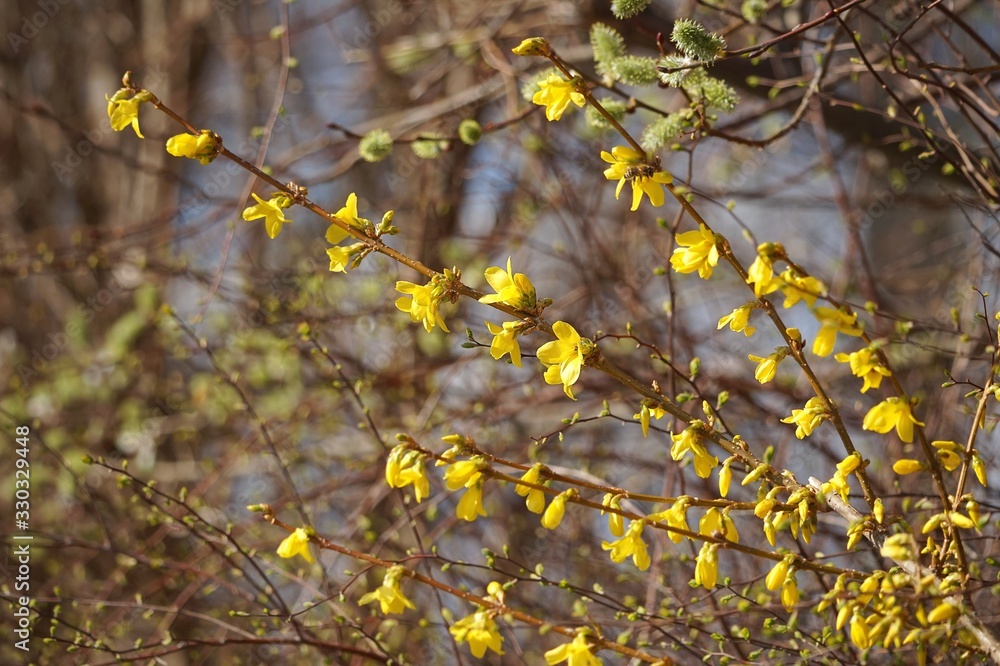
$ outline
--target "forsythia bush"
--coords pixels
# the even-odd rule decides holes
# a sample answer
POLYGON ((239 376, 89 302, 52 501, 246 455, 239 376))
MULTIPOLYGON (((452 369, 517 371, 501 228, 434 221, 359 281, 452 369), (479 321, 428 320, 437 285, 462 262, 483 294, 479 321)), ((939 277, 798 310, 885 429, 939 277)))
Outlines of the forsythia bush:
MULTIPOLYGON (((960 663, 1000 659, 989 600, 995 546, 990 441, 1000 386, 997 382, 997 317, 985 284, 977 326, 988 332, 967 381, 948 377, 944 388, 909 385, 898 350, 905 342, 905 317, 884 312, 875 300, 859 301, 809 256, 795 256, 788 238, 763 239, 748 262, 738 239, 720 234, 720 220, 730 214, 684 179, 672 156, 681 142, 719 132, 719 119, 740 107, 733 86, 714 74, 713 63, 742 55, 766 59, 767 43, 738 54, 698 21, 681 18, 661 41, 660 57, 634 55, 619 31, 599 21, 589 29, 596 79, 572 66, 544 36, 528 36, 511 51, 526 61, 525 97, 566 142, 587 131, 601 143, 580 175, 588 188, 613 191, 622 215, 654 209, 663 216, 647 233, 669 236, 670 250, 660 256, 664 281, 713 312, 704 332, 754 351, 743 357, 744 394, 761 398, 740 407, 726 385, 703 380, 713 358, 680 358, 667 351, 670 341, 646 339, 626 320, 611 334, 550 314, 572 297, 572 285, 537 279, 514 256, 478 271, 424 265, 391 244, 408 233, 404 214, 362 210, 357 192, 335 202, 314 201, 305 187, 252 166, 249 156, 232 153, 221 135, 180 115, 128 73, 107 102, 111 128, 144 138, 139 125, 152 110, 167 114, 183 131, 165 141, 168 154, 205 164, 231 159, 268 186, 247 199, 241 218, 278 244, 312 215, 323 221, 330 280, 348 280, 363 263, 380 254, 419 276, 383 298, 424 335, 460 339, 470 355, 488 355, 534 391, 558 386, 567 411, 562 428, 540 438, 517 459, 499 455, 492 441, 456 426, 438 441, 422 432, 375 432, 384 445, 384 492, 395 492, 419 541, 404 557, 384 556, 376 533, 368 550, 349 545, 289 507, 257 500, 246 507, 269 524, 271 540, 254 545, 260 566, 299 569, 284 582, 320 591, 309 602, 280 610, 308 618, 317 606, 333 604, 343 630, 326 655, 349 654, 387 663, 424 663, 393 632, 440 625, 446 663, 537 663, 589 666, 605 663, 960 663), (521 559, 507 548, 484 548, 481 560, 439 550, 434 535, 483 522, 502 543, 508 511, 534 515, 548 542, 584 544, 601 580, 564 579, 556 558, 521 559), (604 420, 645 437, 644 459, 672 470, 661 491, 592 473, 583 454, 553 462, 545 442, 568 444, 576 427, 604 420), (965 384, 964 412, 935 419, 930 391, 958 391, 965 384), (455 329, 456 303, 470 302, 490 337, 455 329), (637 98, 657 86, 678 94, 673 110, 656 114, 637 98), (766 384, 796 402, 780 419, 754 418, 775 394, 763 392, 766 384), (631 342, 666 369, 658 380, 619 351, 631 342), (341 585, 343 568, 371 572, 370 585, 341 585), (617 381, 617 391, 597 396, 588 378, 601 374, 617 381), (740 286, 742 303, 711 296, 716 284, 740 286), (627 598, 606 594, 605 588, 623 580, 633 585, 627 598), (546 612, 524 600, 542 593, 546 612), (679 575, 689 583, 686 591, 668 583, 679 575), (636 96, 611 95, 625 86, 636 96)), ((498 129, 466 118, 453 136, 425 133, 411 143, 416 156, 432 160, 457 141, 474 146, 498 129)), ((369 163, 385 159, 398 143, 388 131, 375 130, 357 138, 359 155, 369 163)), ((768 24, 768 4, 749 1, 732 12, 751 24, 768 24)), ((151 497, 158 491, 137 474, 93 458, 151 497)), ((614 2, 617 17, 639 17, 649 2, 614 2)), ((318 340, 314 325, 302 323, 298 338, 311 344, 318 340)), ((159 315, 185 328, 182 317, 165 308, 159 315)), ((378 183, 360 198, 378 202, 378 183)))

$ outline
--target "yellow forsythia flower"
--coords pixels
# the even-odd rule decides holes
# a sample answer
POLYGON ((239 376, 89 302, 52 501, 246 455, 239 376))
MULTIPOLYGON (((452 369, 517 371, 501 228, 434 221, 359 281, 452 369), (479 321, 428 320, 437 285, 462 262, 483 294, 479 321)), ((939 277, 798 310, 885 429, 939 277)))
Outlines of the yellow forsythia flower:
POLYGON ((821 324, 812 348, 813 353, 819 356, 828 356, 834 349, 837 332, 853 336, 862 336, 862 329, 856 325, 857 313, 848 314, 842 310, 826 307, 817 307, 813 312, 821 324))
POLYGON ((166 141, 166 151, 173 156, 197 159, 201 164, 206 165, 213 161, 218 155, 222 145, 220 137, 210 130, 204 129, 197 135, 192 135, 187 133, 176 135, 166 141))
POLYGON ((718 545, 712 543, 704 542, 696 558, 694 583, 699 584, 707 590, 711 590, 715 587, 718 575, 717 551, 718 545))
POLYGON ((567 661, 569 666, 602 666, 603 661, 592 653, 591 648, 587 641, 586 634, 581 631, 571 643, 567 643, 547 651, 544 656, 548 666, 567 661))
POLYGON ((765 357, 761 357, 754 355, 748 355, 748 360, 758 363, 754 376, 757 381, 762 384, 768 383, 774 379, 778 365, 788 353, 788 347, 778 347, 774 353, 765 357))
POLYGON ((666 415, 666 411, 660 406, 652 407, 644 402, 642 405, 639 413, 633 415, 634 420, 639 418, 644 438, 648 436, 649 425, 652 418, 658 420, 666 415))
MULTIPOLYGON (((516 485, 515 492, 519 495, 526 496, 526 505, 530 512, 538 514, 543 512, 545 508, 545 494, 542 490, 530 487, 526 485, 516 485)), ((535 464, 521 478, 522 481, 533 484, 540 484, 542 471, 545 467, 541 464, 535 464)))
POLYGON ((899 437, 903 442, 910 443, 913 439, 913 424, 924 426, 912 414, 909 402, 904 401, 897 397, 891 397, 871 408, 864 418, 862 426, 864 430, 869 430, 884 434, 895 428, 899 437))
POLYGON ((953 471, 961 464, 965 457, 964 447, 956 442, 944 440, 936 440, 932 442, 932 446, 936 449, 936 453, 943 466, 949 471, 953 471))
POLYGON ((489 331, 494 337, 490 349, 490 354, 495 360, 499 360, 509 353, 511 363, 517 367, 522 366, 520 345, 516 337, 523 331, 524 323, 520 321, 506 321, 500 327, 488 321, 484 323, 489 331))
POLYGON ((887 537, 880 550, 880 554, 884 557, 899 561, 910 561, 914 559, 915 547, 915 543, 912 536, 908 533, 898 533, 887 537))
POLYGON ((429 496, 429 483, 424 470, 424 463, 426 455, 419 451, 399 444, 391 450, 387 461, 385 474, 388 485, 394 488, 402 488, 413 484, 415 497, 418 504, 425 497, 429 496))
POLYGON ((539 89, 531 99, 534 104, 545 106, 546 119, 550 121, 559 120, 571 102, 582 108, 585 103, 585 96, 576 89, 577 81, 567 81, 556 74, 548 75, 546 80, 539 83, 539 89))
POLYGON ((314 559, 309 549, 310 538, 306 529, 299 527, 286 537, 277 548, 277 554, 283 558, 292 558, 300 554, 307 562, 313 563, 314 559))
POLYGON ((703 443, 702 430, 705 426, 699 421, 695 421, 681 433, 671 435, 673 442, 670 453, 672 459, 678 461, 682 459, 685 453, 689 452, 693 455, 696 474, 701 478, 708 478, 712 471, 718 464, 718 457, 709 454, 703 443))
POLYGON ((631 556, 635 565, 639 570, 644 571, 650 566, 651 562, 646 546, 641 537, 646 524, 646 520, 635 520, 630 523, 627 533, 621 538, 613 542, 602 541, 602 550, 611 551, 610 557, 613 562, 619 563, 631 556))
POLYGON ((791 563, 786 557, 776 563, 765 578, 765 587, 770 591, 774 591, 780 589, 790 573, 791 563))
POLYGON ((551 54, 551 48, 546 39, 539 37, 525 39, 516 47, 511 51, 515 54, 521 56, 546 56, 551 54))
POLYGON ((429 333, 434 330, 434 326, 440 326, 445 333, 450 333, 442 315, 440 311, 441 301, 446 297, 446 290, 441 286, 439 281, 433 279, 425 285, 419 285, 403 280, 396 281, 396 291, 406 295, 396 299, 396 309, 410 314, 410 320, 423 322, 425 331, 429 333))
POLYGON ((871 348, 865 348, 849 354, 841 353, 836 354, 834 358, 841 363, 849 363, 853 375, 863 379, 864 383, 860 392, 864 393, 871 388, 879 388, 883 378, 891 375, 890 371, 881 364, 876 353, 871 348))
POLYGON ((754 261, 749 268, 746 283, 753 285, 755 296, 759 298, 763 295, 776 291, 781 285, 781 281, 774 278, 772 252, 775 247, 780 247, 780 244, 772 243, 765 243, 758 246, 758 254, 754 261))
POLYGON ((860 613, 856 612, 852 617, 850 621, 850 637, 852 642, 860 649, 866 649, 871 647, 872 643, 868 626, 866 620, 862 617, 860 613))
POLYGON ((927 620, 930 625, 938 624, 954 618, 959 614, 959 609, 955 606, 947 602, 943 602, 937 606, 927 614, 927 620))
POLYGON ((282 193, 274 193, 268 201, 264 201, 255 192, 251 195, 258 203, 245 209, 242 214, 243 220, 248 221, 264 218, 266 231, 269 237, 273 240, 280 232, 283 224, 293 222, 285 218, 283 210, 292 204, 291 198, 282 193))
POLYGON ((795 434, 798 439, 802 439, 812 434, 813 430, 825 420, 829 418, 830 412, 824 400, 818 396, 814 396, 808 400, 803 409, 792 409, 792 415, 780 420, 784 423, 795 424, 796 428, 795 434))
POLYGON ((699 230, 685 232, 677 235, 676 240, 678 247, 674 250, 670 260, 673 269, 680 273, 691 273, 697 271, 700 277, 704 279, 709 278, 720 257, 716 242, 715 234, 701 223, 699 230))
POLYGON ((566 504, 567 500, 576 494, 575 489, 570 489, 556 496, 545 510, 541 522, 542 526, 550 530, 555 530, 559 525, 564 517, 566 504))
POLYGON ((474 484, 479 481, 482 476, 482 471, 486 466, 486 461, 482 456, 477 456, 469 460, 453 462, 449 464, 444 476, 447 487, 451 490, 456 490, 463 487, 469 488, 474 484))
POLYGON ((690 504, 690 498, 686 496, 682 496, 676 500, 670 509, 662 511, 658 513, 647 516, 647 519, 654 522, 659 522, 666 521, 668 526, 674 529, 668 530, 668 537, 675 543, 680 543, 686 536, 672 530, 678 529, 692 532, 686 520, 686 511, 690 504))
POLYGON ((482 658, 485 654, 487 648, 500 655, 504 654, 502 648, 503 638, 500 634, 495 622, 488 609, 481 609, 472 615, 458 621, 450 627, 450 632, 457 642, 467 642, 473 655, 478 658, 482 658))
MULTIPOLYGON (((352 227, 361 228, 365 226, 365 220, 359 217, 358 208, 358 199, 356 193, 352 192, 348 196, 344 207, 341 208, 332 216, 352 227)), ((327 230, 325 237, 328 242, 332 245, 337 245, 350 235, 348 231, 332 223, 327 230)))
POLYGON ((790 267, 781 273, 779 278, 782 282, 781 290, 785 296, 783 307, 787 309, 793 306, 800 301, 804 301, 809 307, 813 307, 818 297, 826 295, 826 287, 821 281, 813 277, 802 277, 795 273, 790 267))
POLYGON ((922 471, 925 467, 920 461, 911 459, 902 459, 895 462, 892 468, 895 473, 899 475, 906 475, 922 471))
POLYGON ((138 117, 139 105, 152 99, 152 94, 144 90, 137 93, 128 88, 121 88, 110 98, 106 97, 108 104, 107 110, 111 126, 114 131, 119 132, 131 126, 139 138, 144 138, 140 130, 138 117))
POLYGON ((731 459, 729 459, 720 470, 719 475, 719 487, 720 497, 726 498, 732 481, 731 459))
POLYGON ((403 593, 398 582, 405 571, 403 566, 397 565, 392 567, 387 571, 379 588, 362 596, 358 603, 364 605, 378 600, 383 614, 402 613, 406 608, 415 609, 414 605, 403 593))
POLYGON ((735 309, 729 314, 721 318, 718 323, 717 329, 721 329, 728 324, 730 328, 733 332, 742 332, 747 337, 752 336, 756 329, 748 323, 750 315, 753 309, 753 304, 747 304, 735 309))
POLYGON ((480 297, 479 302, 488 304, 500 302, 522 310, 533 310, 536 306, 536 294, 534 286, 526 275, 521 273, 513 273, 511 265, 511 258, 508 258, 506 271, 496 266, 488 267, 485 272, 485 278, 496 293, 480 297))
POLYGON ((468 488, 458 504, 456 513, 458 517, 469 522, 475 521, 478 516, 486 516, 487 514, 482 504, 483 481, 479 480, 468 488))
POLYGON ((781 589, 781 599, 783 607, 789 612, 793 611, 799 600, 799 590, 797 586, 797 582, 793 573, 785 581, 781 589))
POLYGON ((725 539, 734 543, 738 543, 739 539, 735 524, 728 512, 724 512, 715 507, 711 507, 706 512, 699 522, 699 533, 708 536, 713 536, 720 533, 725 539))
POLYGON ((551 328, 558 339, 544 344, 537 350, 537 358, 546 368, 544 379, 549 384, 562 384, 564 388, 564 393, 570 398, 575 400, 571 387, 578 379, 582 369, 586 351, 593 347, 593 343, 589 340, 581 337, 574 327, 564 321, 556 321, 551 328))
POLYGON ((625 183, 630 182, 632 186, 632 203, 631 210, 637 210, 645 193, 654 207, 662 206, 665 200, 663 185, 672 183, 672 176, 668 171, 659 170, 657 160, 650 164, 645 154, 625 146, 616 146, 609 154, 606 150, 601 152, 601 159, 612 165, 603 172, 607 180, 619 180, 615 193, 617 200, 625 183))
MULTIPOLYGON (((607 512, 609 519, 609 530, 611 534, 617 537, 621 537, 624 533, 624 518, 621 514, 613 512, 607 512)), ((617 495, 610 493, 606 493, 602 501, 602 506, 614 509, 621 509, 620 503, 621 495, 617 495)), ((606 512, 602 510, 602 516, 606 512)))

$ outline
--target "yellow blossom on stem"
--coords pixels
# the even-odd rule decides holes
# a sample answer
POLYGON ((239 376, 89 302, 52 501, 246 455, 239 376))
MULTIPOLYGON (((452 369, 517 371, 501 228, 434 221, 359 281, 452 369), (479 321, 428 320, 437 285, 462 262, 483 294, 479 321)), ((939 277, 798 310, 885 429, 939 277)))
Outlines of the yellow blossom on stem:
POLYGON ((686 520, 686 512, 690 504, 690 498, 686 496, 682 496, 677 499, 669 509, 647 516, 647 519, 654 522, 666 522, 668 526, 673 529, 667 531, 669 538, 675 543, 679 543, 687 536, 672 530, 677 529, 692 532, 686 520))
POLYGON ((480 456, 476 456, 469 460, 453 462, 449 464, 444 476, 448 490, 456 490, 463 487, 469 488, 483 477, 482 471, 487 465, 486 460, 480 456))
POLYGON ((828 494, 832 492, 837 492, 846 503, 850 491, 848 475, 842 471, 838 470, 831 479, 831 480, 821 486, 822 493, 828 494))
MULTIPOLYGON (((608 511, 609 523, 609 530, 611 534, 617 537, 621 537, 624 533, 624 517, 620 514, 612 511, 608 511)), ((622 496, 610 493, 606 493, 602 501, 602 506, 614 509, 621 509, 620 501, 622 496)), ((607 513, 602 509, 602 515, 607 513)))
MULTIPOLYGON (((332 216, 349 225, 356 228, 364 228, 366 220, 359 217, 358 208, 358 199, 356 193, 352 192, 348 196, 344 207, 341 208, 332 216)), ((332 223, 328 228, 325 235, 326 240, 332 245, 337 245, 350 235, 348 231, 332 223)))
POLYGON ((567 661, 569 666, 602 666, 603 661, 593 654, 585 633, 580 632, 571 643, 567 643, 547 651, 544 656, 548 666, 567 661))
POLYGON ((541 522, 542 526, 550 530, 555 530, 559 525, 564 517, 566 504, 569 499, 577 496, 577 489, 570 489, 556 496, 545 510, 541 522))
POLYGON ((765 579, 765 588, 770 591, 775 591, 781 588, 791 571, 791 561, 787 558, 783 558, 774 565, 768 574, 765 579))
POLYGON ((466 521, 471 522, 475 521, 478 516, 486 516, 487 514, 482 504, 483 480, 479 481, 469 486, 465 493, 459 502, 456 513, 458 517, 466 521))
POLYGON ((459 274, 446 269, 443 274, 435 274, 426 285, 419 285, 406 281, 397 281, 395 289, 405 295, 395 301, 396 308, 409 314, 412 322, 421 321, 425 329, 429 334, 437 325, 445 332, 450 332, 445 323, 439 309, 442 302, 452 297, 452 282, 460 278, 459 274))
POLYGON ((500 634, 497 626, 489 610, 481 609, 472 615, 462 619, 451 626, 449 630, 457 642, 467 642, 473 655, 478 658, 482 658, 488 648, 499 655, 504 654, 502 648, 503 638, 500 634))
POLYGON ((648 431, 651 418, 658 420, 665 416, 666 412, 663 408, 658 406, 652 407, 644 401, 639 413, 633 415, 634 420, 639 418, 644 438, 648 436, 648 431))
POLYGON ((549 384, 562 384, 566 395, 570 398, 575 400, 571 387, 578 380, 584 361, 585 356, 593 347, 593 343, 589 339, 581 338, 578 332, 569 323, 558 321, 553 324, 552 329, 558 340, 544 343, 537 351, 537 358, 546 368, 544 379, 549 384))
POLYGON ((582 108, 585 103, 585 96, 577 90, 578 79, 567 81, 557 74, 552 74, 544 81, 539 82, 539 89, 531 99, 534 104, 545 106, 546 119, 550 121, 559 120, 571 102, 582 108))
POLYGON ((850 454, 837 464, 837 470, 844 475, 850 474, 860 467, 863 460, 860 454, 856 452, 850 454))
POLYGON ((891 375, 890 371, 882 365, 875 351, 870 348, 864 348, 856 352, 836 354, 834 358, 841 363, 849 363, 853 375, 863 379, 864 383, 860 393, 864 393, 871 388, 879 388, 883 378, 891 375))
POLYGON ((798 439, 802 439, 810 435, 814 429, 830 416, 829 410, 824 400, 818 396, 814 396, 808 400, 803 409, 792 409, 792 415, 780 420, 784 423, 795 424, 796 428, 795 434, 798 439))
POLYGON ((536 294, 534 286, 525 274, 512 272, 511 258, 508 258, 506 271, 496 265, 486 269, 485 278, 496 293, 480 297, 479 302, 488 304, 500 302, 521 310, 533 310, 536 306, 536 294))
POLYGON ((268 201, 264 201, 255 192, 251 195, 258 203, 245 209, 242 214, 243 220, 248 221, 264 218, 266 231, 269 237, 273 240, 280 232, 283 224, 291 223, 291 220, 286 219, 283 210, 293 204, 290 197, 283 193, 273 193, 268 201))
POLYGON ((870 409, 864 418, 862 426, 864 430, 869 430, 884 434, 895 428, 899 437, 903 442, 910 443, 913 439, 913 424, 924 426, 912 414, 909 402, 904 401, 897 397, 890 397, 870 409))
POLYGON ((954 471, 962 462, 965 458, 965 454, 964 447, 957 442, 944 440, 936 440, 931 442, 940 461, 947 471, 954 471))
POLYGON ((858 648, 863 650, 871 647, 872 643, 868 626, 866 621, 859 612, 855 612, 850 621, 850 636, 851 640, 858 648))
POLYGON ((786 298, 782 306, 787 309, 803 300, 809 307, 813 307, 818 297, 826 295, 826 287, 821 281, 813 277, 800 277, 792 268, 787 268, 781 273, 779 278, 782 283, 781 289, 786 298))
POLYGON ((778 347, 774 353, 765 357, 761 357, 754 355, 748 355, 748 360, 758 363, 754 376, 757 381, 762 384, 768 383, 774 379, 778 365, 788 353, 788 347, 778 347))
POLYGON ((972 468, 980 484, 985 488, 987 487, 987 480, 985 464, 982 458, 977 454, 973 454, 972 459, 972 468))
POLYGON ((639 570, 644 571, 650 566, 651 562, 646 546, 641 537, 646 524, 646 520, 634 520, 630 523, 627 533, 621 538, 613 542, 602 541, 602 550, 611 551, 610 555, 612 562, 619 563, 631 556, 635 565, 639 570))
POLYGON ((140 130, 138 117, 139 105, 152 99, 152 94, 144 90, 137 92, 128 88, 121 88, 110 98, 106 97, 108 104, 107 110, 111 126, 114 131, 119 132, 131 126, 139 138, 144 138, 140 130))
MULTIPOLYGON (((525 496, 527 507, 532 513, 538 514, 543 512, 545 507, 545 494, 542 490, 525 485, 517 485, 514 490, 518 495, 525 496)), ((521 478, 523 482, 539 485, 541 481, 541 474, 545 466, 539 463, 532 466, 521 478)))
POLYGON ((726 498, 731 484, 732 478, 731 462, 733 458, 731 458, 725 462, 718 475, 719 483, 719 490, 721 498, 726 498))
POLYGON ((277 548, 277 554, 282 558, 292 558, 298 555, 302 556, 308 563, 313 563, 314 559, 309 549, 310 538, 309 533, 305 528, 299 527, 286 537, 277 548))
POLYGON ((395 488, 402 488, 412 484, 414 488, 415 497, 418 503, 425 497, 429 496, 429 482, 424 471, 424 462, 426 455, 419 451, 399 444, 391 450, 387 461, 385 473, 388 486, 395 488))
POLYGON ((346 273, 350 266, 352 258, 366 247, 364 243, 358 243, 348 246, 335 246, 326 250, 330 261, 329 270, 332 272, 342 272, 346 273))
POLYGON ((947 602, 942 602, 927 614, 927 622, 931 625, 942 623, 957 617, 959 613, 959 609, 955 606, 947 602))
POLYGON ((544 38, 538 37, 524 39, 517 47, 511 50, 515 54, 521 56, 546 56, 552 54, 551 47, 544 38))
POLYGON ((699 421, 694 421, 681 433, 671 435, 673 442, 670 452, 671 458, 676 461, 681 460, 688 451, 693 455, 696 474, 701 478, 708 478, 714 468, 718 466, 718 457, 709 454, 703 443, 703 432, 705 425, 699 421))
POLYGON ((749 268, 746 283, 753 285, 755 296, 759 298, 763 295, 776 291, 781 285, 781 280, 774 280, 773 262, 777 256, 784 256, 784 249, 780 243, 763 243, 757 247, 758 254, 749 268))
POLYGON ((909 459, 902 459, 895 462, 892 468, 895 473, 899 475, 906 475, 922 471, 927 467, 924 464, 917 460, 909 459))
POLYGON ((753 304, 746 304, 735 309, 729 314, 721 318, 718 323, 717 329, 721 329, 728 324, 732 332, 742 332, 747 337, 752 336, 756 329, 748 323, 750 315, 753 309, 753 304))
POLYGON ((711 590, 715 587, 718 575, 718 567, 717 556, 718 544, 707 542, 704 542, 696 558, 694 583, 701 585, 705 590, 711 590))
POLYGON ((387 571, 379 588, 362 596, 358 603, 364 605, 377 600, 383 614, 402 613, 406 608, 415 609, 414 605, 403 593, 398 582, 406 570, 403 566, 397 565, 392 567, 387 571))
POLYGON ((722 535, 726 539, 734 543, 738 543, 739 539, 735 524, 728 512, 724 512, 716 507, 710 507, 699 521, 699 533, 706 536, 722 535))
POLYGON ((781 598, 782 604, 786 611, 791 612, 799 602, 799 592, 795 575, 793 574, 788 576, 782 586, 781 591, 781 598))
POLYGON ((701 278, 707 279, 711 276, 713 269, 718 263, 720 256, 717 246, 715 234, 701 223, 698 230, 681 233, 676 236, 677 247, 673 252, 670 261, 674 270, 680 273, 691 273, 697 271, 701 278))
POLYGON ((880 550, 880 554, 885 557, 898 561, 910 561, 915 559, 915 555, 916 545, 911 534, 907 533, 898 533, 887 537, 880 550))
POLYGON ((522 367, 521 352, 517 338, 523 329, 524 323, 520 321, 512 321, 504 322, 502 326, 498 326, 487 320, 486 325, 488 330, 494 337, 490 347, 490 354, 495 360, 499 360, 509 353, 511 363, 517 367, 522 367))
POLYGON ((643 194, 647 195, 654 208, 663 205, 665 198, 663 186, 672 182, 672 176, 669 172, 660 170, 658 160, 648 160, 646 154, 624 146, 616 146, 611 152, 601 151, 601 159, 612 165, 603 172, 607 180, 619 180, 615 194, 618 199, 625 183, 630 182, 632 186, 632 203, 631 210, 638 210, 643 194))
POLYGON ((210 130, 204 129, 197 135, 192 135, 187 133, 176 135, 166 141, 166 151, 173 156, 197 159, 201 164, 206 165, 213 161, 218 155, 222 146, 221 139, 218 135, 210 130))
POLYGON ((856 325, 857 313, 848 314, 842 310, 826 307, 818 307, 813 310, 816 317, 821 323, 821 327, 813 344, 812 351, 818 356, 828 356, 834 349, 837 332, 853 336, 862 336, 862 329, 856 325))

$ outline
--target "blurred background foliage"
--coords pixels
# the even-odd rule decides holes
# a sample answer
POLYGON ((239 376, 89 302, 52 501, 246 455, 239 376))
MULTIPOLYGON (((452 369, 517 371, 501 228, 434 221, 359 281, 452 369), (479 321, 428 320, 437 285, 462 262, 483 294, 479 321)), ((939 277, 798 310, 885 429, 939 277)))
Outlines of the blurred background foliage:
MULTIPOLYGON (((589 29, 598 20, 622 33, 631 55, 654 56, 677 17, 695 18, 725 37, 732 52, 785 37, 757 58, 725 58, 711 68, 741 99, 733 113, 707 110, 676 89, 615 83, 605 93, 629 108, 624 124, 638 136, 658 116, 691 110, 702 120, 659 150, 665 166, 690 187, 702 212, 749 263, 757 243, 773 239, 856 308, 873 303, 872 335, 886 338, 901 382, 924 401, 921 412, 938 438, 962 440, 971 419, 963 388, 939 389, 946 375, 979 381, 989 368, 987 321, 998 306, 971 289, 997 290, 998 7, 993 2, 785 2, 657 2, 635 19, 618 20, 605 2, 320 1, 20 2, 0 6, 3 35, 0 131, 0 421, 31 424, 34 632, 35 663, 297 664, 399 661, 416 664, 475 663, 465 647, 453 644, 444 617, 464 617, 473 607, 409 583, 406 589, 420 610, 387 621, 355 601, 381 581, 382 571, 325 551, 317 568, 273 553, 284 534, 245 509, 265 501, 289 524, 309 524, 332 541, 415 567, 480 595, 489 580, 521 579, 507 602, 555 624, 599 624, 606 635, 684 663, 718 659, 793 664, 804 646, 828 663, 861 663, 861 651, 839 639, 816 640, 833 617, 788 615, 760 582, 770 563, 723 554, 719 564, 732 589, 690 590, 696 545, 654 536, 652 576, 609 562, 599 543, 611 535, 597 513, 571 507, 558 531, 543 530, 509 486, 487 484, 487 518, 468 525, 455 517, 456 496, 433 482, 431 499, 418 506, 383 482, 384 457, 400 431, 439 451, 441 436, 461 432, 498 457, 585 472, 614 486, 667 496, 714 496, 716 486, 670 460, 666 421, 645 440, 633 419, 639 398, 603 375, 584 372, 574 404, 542 380, 527 338, 524 370, 493 361, 484 348, 463 348, 464 330, 485 345, 487 308, 464 301, 446 313, 453 335, 426 334, 393 307, 395 281, 417 276, 377 255, 346 276, 327 272, 323 221, 298 207, 277 241, 238 218, 256 181, 222 159, 206 167, 167 155, 162 142, 179 128, 147 106, 141 113, 145 141, 109 129, 105 101, 126 71, 196 126, 214 129, 241 156, 309 189, 310 198, 335 211, 356 191, 368 219, 393 208, 401 233, 389 244, 435 269, 458 266, 468 284, 483 288, 482 269, 512 260, 554 304, 546 316, 571 322, 617 364, 695 406, 729 392, 723 415, 738 433, 802 477, 828 478, 842 456, 830 431, 801 442, 779 421, 811 394, 791 367, 764 388, 755 383, 747 353, 766 354, 781 338, 764 330, 751 339, 714 329, 717 319, 747 300, 731 273, 705 283, 667 271, 673 230, 691 228, 674 203, 631 213, 603 177, 599 152, 622 142, 575 110, 555 124, 522 98, 521 86, 547 64, 509 53, 524 37, 543 35, 590 80, 596 82, 589 29), (411 139, 436 133, 451 138, 469 117, 488 130, 474 147, 452 139, 436 160, 414 156, 411 139), (372 165, 358 158, 357 136, 385 128, 397 142, 389 159, 372 165), (819 22, 834 4, 853 8, 819 22)), ((928 489, 896 481, 889 466, 905 452, 859 428, 872 399, 860 395, 845 365, 817 364, 834 393, 892 513, 911 508, 928 489)), ((536 663, 561 640, 516 623, 503 624, 506 655, 489 663, 536 663)), ((971 541, 981 565, 977 606, 995 627, 995 530, 971 541)), ((841 566, 882 567, 875 551, 843 552, 843 527, 831 518, 812 545, 841 566)), ((830 581, 799 576, 804 597, 816 597, 830 581)), ((17 664, 24 656, 4 641, 0 661, 17 664)), ((13 496, 13 474, 4 473, 0 507, 13 496)), ((993 408, 979 449, 995 442, 993 408)), ((789 317, 811 340, 818 325, 789 317)), ((742 535, 757 532, 756 523, 737 521, 742 535)), ((1 589, 12 597, 9 560, 1 589)))

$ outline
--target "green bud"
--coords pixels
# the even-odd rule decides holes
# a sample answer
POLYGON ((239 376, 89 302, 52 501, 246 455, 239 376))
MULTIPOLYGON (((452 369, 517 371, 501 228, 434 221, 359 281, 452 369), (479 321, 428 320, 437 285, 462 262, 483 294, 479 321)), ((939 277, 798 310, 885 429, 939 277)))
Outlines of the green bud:
POLYGON ((482 136, 482 128, 476 120, 470 118, 462 121, 458 128, 458 134, 461 141, 467 145, 474 145, 479 142, 482 136))
POLYGON ((718 35, 708 32, 700 23, 687 19, 678 19, 675 24, 670 38, 682 52, 701 61, 708 62, 716 60, 726 47, 725 40, 718 35))
POLYGON ((359 154, 365 161, 374 163, 383 160, 391 153, 393 144, 392 139, 387 131, 380 129, 376 129, 371 131, 362 138, 358 145, 359 154))
POLYGON ((425 134, 424 135, 432 138, 417 140, 411 144, 411 149, 416 156, 422 159, 435 159, 441 155, 442 151, 449 146, 448 141, 439 139, 435 134, 425 134))
POLYGON ((767 2, 764 0, 744 0, 741 6, 741 15, 751 24, 757 24, 767 11, 767 2))
POLYGON ((641 13, 651 4, 651 0, 614 0, 611 4, 611 10, 615 17, 621 19, 631 18, 641 13))

